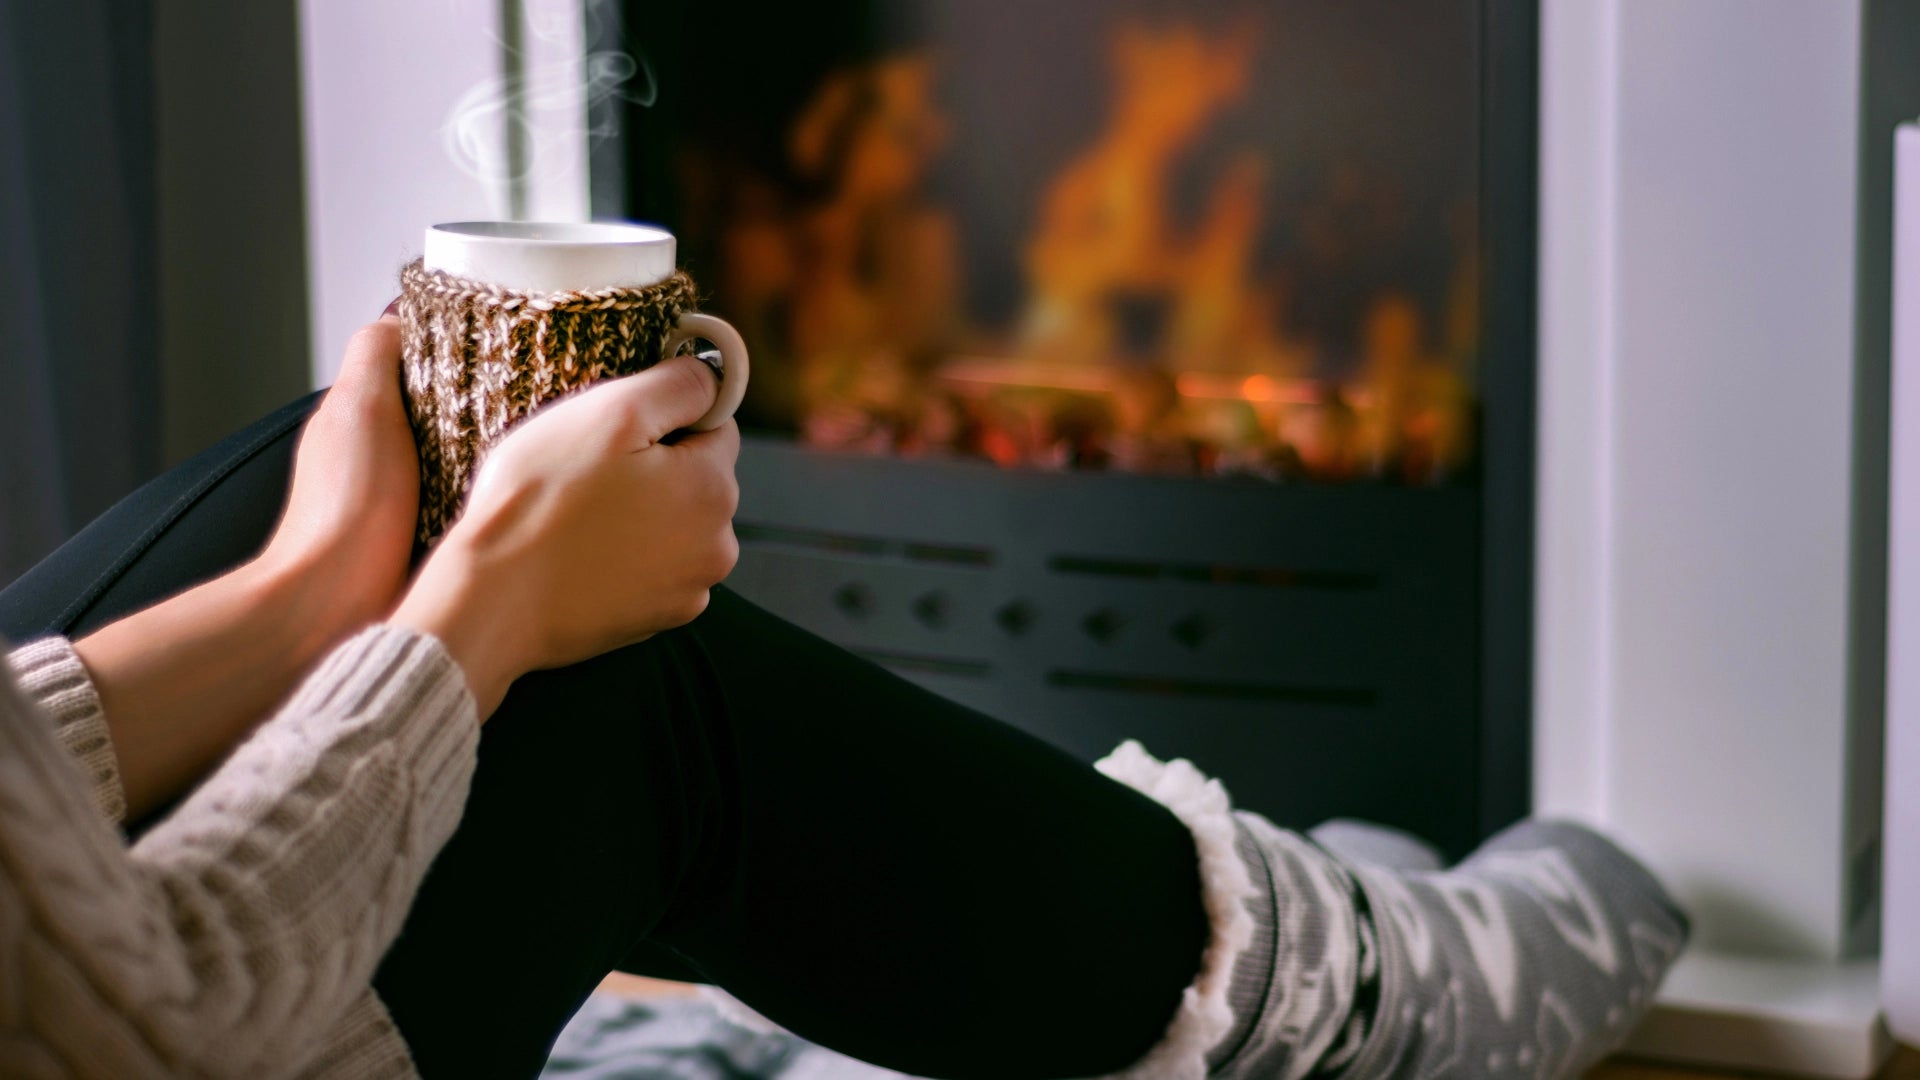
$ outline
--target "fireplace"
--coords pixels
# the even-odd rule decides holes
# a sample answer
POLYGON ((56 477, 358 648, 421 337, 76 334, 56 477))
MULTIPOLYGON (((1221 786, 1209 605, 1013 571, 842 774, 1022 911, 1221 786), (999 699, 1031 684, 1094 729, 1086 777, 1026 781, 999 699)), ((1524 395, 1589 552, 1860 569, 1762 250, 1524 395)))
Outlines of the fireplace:
POLYGON ((730 584, 774 611, 916 681, 1092 759, 1129 736, 1218 773, 1242 803, 1292 825, 1351 814, 1408 826, 1458 852, 1529 805, 1536 10, 1530 2, 1170 3, 1075 1, 1036 9, 1008 0, 918 0, 910 4, 628 5, 624 27, 599 26, 647 69, 597 126, 620 134, 595 152, 595 212, 666 223, 715 311, 741 327, 755 353, 755 382, 743 414, 741 562, 730 584))

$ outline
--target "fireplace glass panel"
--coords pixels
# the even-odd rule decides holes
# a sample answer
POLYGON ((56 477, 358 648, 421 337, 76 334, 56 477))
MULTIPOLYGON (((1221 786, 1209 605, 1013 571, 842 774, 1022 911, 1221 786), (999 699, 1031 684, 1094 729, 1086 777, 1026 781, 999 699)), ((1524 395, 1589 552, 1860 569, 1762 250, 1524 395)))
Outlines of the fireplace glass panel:
POLYGON ((746 418, 810 447, 888 455, 976 459, 1019 468, 1429 484, 1472 474, 1480 307, 1478 283, 1478 4, 1468 0, 1344 2, 918 0, 912 3, 648 5, 627 33, 652 78, 627 116, 630 213, 671 223, 712 308, 742 327, 758 358, 746 418))

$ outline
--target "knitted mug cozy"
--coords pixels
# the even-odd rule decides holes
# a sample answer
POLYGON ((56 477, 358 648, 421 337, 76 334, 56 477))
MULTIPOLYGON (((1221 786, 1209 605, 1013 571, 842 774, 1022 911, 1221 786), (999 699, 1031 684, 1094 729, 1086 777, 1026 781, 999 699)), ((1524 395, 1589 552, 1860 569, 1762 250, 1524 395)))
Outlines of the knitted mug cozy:
POLYGON ((696 299, 693 281, 683 270, 654 285, 562 292, 533 292, 509 289, 428 269, 417 259, 401 272, 402 359, 407 407, 420 455, 421 485, 416 541, 424 548, 437 541, 460 512, 483 455, 515 425, 540 406, 601 380, 634 373, 657 363, 668 335, 696 299))

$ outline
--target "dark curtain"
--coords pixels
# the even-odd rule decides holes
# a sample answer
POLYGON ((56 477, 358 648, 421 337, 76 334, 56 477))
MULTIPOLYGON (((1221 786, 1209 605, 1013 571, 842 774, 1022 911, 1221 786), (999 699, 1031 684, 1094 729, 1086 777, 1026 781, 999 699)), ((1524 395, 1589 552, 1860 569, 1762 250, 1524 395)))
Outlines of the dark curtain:
POLYGON ((0 585, 10 581, 96 514, 156 472, 160 462, 160 409, 155 250, 156 223, 151 0, 0 0, 0 585))

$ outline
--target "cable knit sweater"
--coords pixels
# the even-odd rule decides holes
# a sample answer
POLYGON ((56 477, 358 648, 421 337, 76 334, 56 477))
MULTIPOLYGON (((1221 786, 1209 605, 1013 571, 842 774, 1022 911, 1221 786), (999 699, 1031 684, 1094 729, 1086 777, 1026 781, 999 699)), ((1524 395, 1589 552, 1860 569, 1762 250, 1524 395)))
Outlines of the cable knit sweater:
POLYGON ((425 870, 458 824, 475 763, 479 724, 463 677, 437 640, 399 628, 374 626, 342 645, 173 813, 129 847, 114 826, 125 804, 98 695, 70 643, 54 637, 14 650, 0 671, 0 1074, 9 1077, 409 1077, 417 1075, 400 1036, 369 985, 374 967, 397 933, 425 870))

